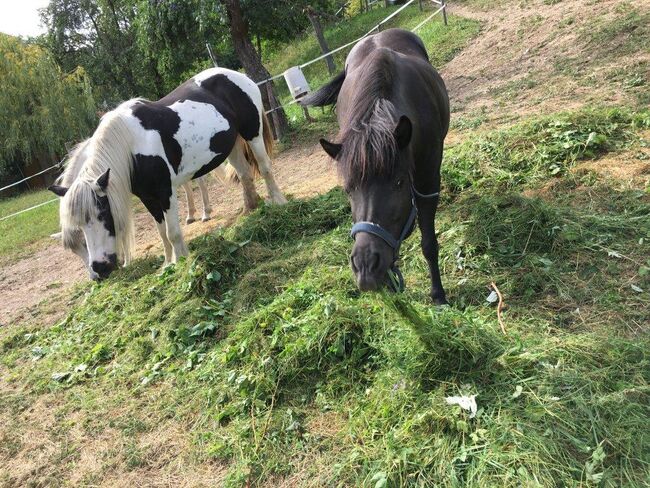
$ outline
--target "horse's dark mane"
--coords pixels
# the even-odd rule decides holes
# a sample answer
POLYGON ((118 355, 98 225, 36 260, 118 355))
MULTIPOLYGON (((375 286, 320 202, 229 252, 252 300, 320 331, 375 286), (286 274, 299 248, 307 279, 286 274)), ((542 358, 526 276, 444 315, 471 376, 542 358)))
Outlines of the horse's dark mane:
POLYGON ((354 185, 372 176, 390 176, 394 171, 397 160, 397 147, 394 132, 398 119, 394 105, 390 100, 392 94, 394 69, 391 55, 386 50, 380 49, 370 55, 365 65, 359 68, 364 70, 356 81, 355 91, 352 96, 352 102, 348 110, 351 118, 343 123, 336 140, 343 142, 337 165, 347 185, 354 185))

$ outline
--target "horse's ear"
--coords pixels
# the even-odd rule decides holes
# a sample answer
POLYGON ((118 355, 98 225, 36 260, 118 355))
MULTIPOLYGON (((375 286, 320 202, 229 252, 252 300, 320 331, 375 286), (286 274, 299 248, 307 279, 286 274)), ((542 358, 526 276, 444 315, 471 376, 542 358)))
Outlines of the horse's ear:
POLYGON ((409 118, 403 115, 400 119, 395 129, 394 134, 399 149, 405 148, 410 142, 412 134, 412 124, 409 118))
POLYGON ((109 178, 110 174, 110 168, 108 168, 96 181, 96 185, 98 186, 101 191, 105 191, 108 185, 109 178))
POLYGON ((69 189, 58 185, 52 185, 47 189, 52 192, 56 195, 60 197, 64 197, 68 190, 69 189))
POLYGON ((341 151, 342 145, 341 144, 333 143, 321 138, 320 143, 324 150, 331 158, 336 159, 341 151))

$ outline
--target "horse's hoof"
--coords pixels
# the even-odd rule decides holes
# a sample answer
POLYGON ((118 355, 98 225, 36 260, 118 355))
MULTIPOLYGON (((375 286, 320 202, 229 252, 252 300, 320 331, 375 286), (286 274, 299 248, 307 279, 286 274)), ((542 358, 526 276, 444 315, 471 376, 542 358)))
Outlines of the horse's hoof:
POLYGON ((206 222, 212 219, 211 218, 210 216, 205 216, 201 218, 202 222, 206 222))
POLYGON ((187 218, 186 220, 186 224, 188 225, 196 221, 194 218, 187 218))
POLYGON ((434 305, 439 306, 449 305, 444 294, 442 295, 433 295, 432 294, 431 299, 434 305))
POLYGON ((279 195, 281 196, 277 196, 273 201, 274 204, 279 205, 283 205, 289 202, 288 201, 283 195, 279 195))

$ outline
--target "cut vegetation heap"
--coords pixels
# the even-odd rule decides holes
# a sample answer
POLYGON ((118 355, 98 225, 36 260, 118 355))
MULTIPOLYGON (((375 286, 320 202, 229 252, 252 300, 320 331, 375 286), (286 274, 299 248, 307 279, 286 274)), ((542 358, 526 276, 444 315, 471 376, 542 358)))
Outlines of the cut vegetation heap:
MULTIPOLYGON (((138 446, 136 438, 172 418, 190 429, 197 459, 214 459, 227 465, 226 485, 349 486, 622 486, 642 486, 649 476, 650 344, 644 324, 650 310, 650 272, 648 253, 650 201, 644 192, 619 187, 591 172, 575 170, 579 160, 640 144, 639 131, 650 126, 650 114, 600 110, 569 113, 525 123, 486 136, 472 137, 448 151, 444 167, 445 201, 439 215, 442 267, 452 308, 432 309, 427 298, 427 266, 413 237, 403 247, 403 268, 409 290, 403 295, 358 294, 347 263, 350 219, 347 200, 340 189, 307 201, 292 201, 285 207, 264 207, 227 231, 194 239, 189 258, 159 274, 159 259, 140 260, 104 284, 80 287, 70 316, 52 328, 23 325, 4 333, 1 341, 2 367, 12 370, 11 382, 26 386, 0 399, 0 413, 24 411, 41 396, 53 392, 62 401, 58 416, 75 412, 89 437, 117 427, 129 447, 122 460, 130 470, 150 464, 153 454, 138 446), (496 281, 507 300, 507 337, 500 332, 495 309, 485 301, 490 281, 496 281), (479 409, 475 417, 444 400, 447 396, 475 395, 479 409)), ((20 443, 19 426, 4 433, 2 457, 9 458, 20 443)), ((73 469, 77 455, 73 448, 56 469, 73 469)), ((5 472, 3 481, 12 483, 11 472, 5 472)))

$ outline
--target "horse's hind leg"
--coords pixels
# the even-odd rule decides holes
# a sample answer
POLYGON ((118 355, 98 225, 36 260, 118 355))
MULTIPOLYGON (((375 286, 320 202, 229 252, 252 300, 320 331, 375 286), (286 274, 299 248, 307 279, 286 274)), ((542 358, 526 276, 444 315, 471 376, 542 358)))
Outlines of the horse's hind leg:
POLYGON ((186 224, 190 224, 195 222, 195 214, 196 210, 193 195, 192 187, 190 182, 187 182, 181 185, 184 191, 185 191, 188 210, 188 214, 186 220, 186 224))
POLYGON ((240 140, 236 142, 229 157, 228 155, 228 160, 237 173, 243 188, 244 200, 244 209, 245 213, 249 212, 257 207, 260 198, 256 190, 250 166, 244 153, 244 149, 240 140))
POLYGON ((435 231, 435 215, 439 197, 430 198, 418 198, 417 202, 418 212, 418 221, 422 237, 421 244, 422 252, 428 263, 431 277, 431 298, 434 304, 441 305, 447 303, 444 289, 441 281, 438 258, 439 252, 439 248, 435 231))
POLYGON ((198 185, 200 190, 203 206, 203 210, 202 221, 204 222, 210 220, 211 216, 212 209, 210 206, 209 195, 206 183, 204 177, 200 177, 198 180, 198 185))
POLYGON ((287 201, 274 179, 271 168, 271 161, 266 150, 266 149, 262 135, 259 135, 248 142, 248 143, 257 161, 260 172, 264 179, 268 190, 271 202, 278 204, 285 204, 287 201))

